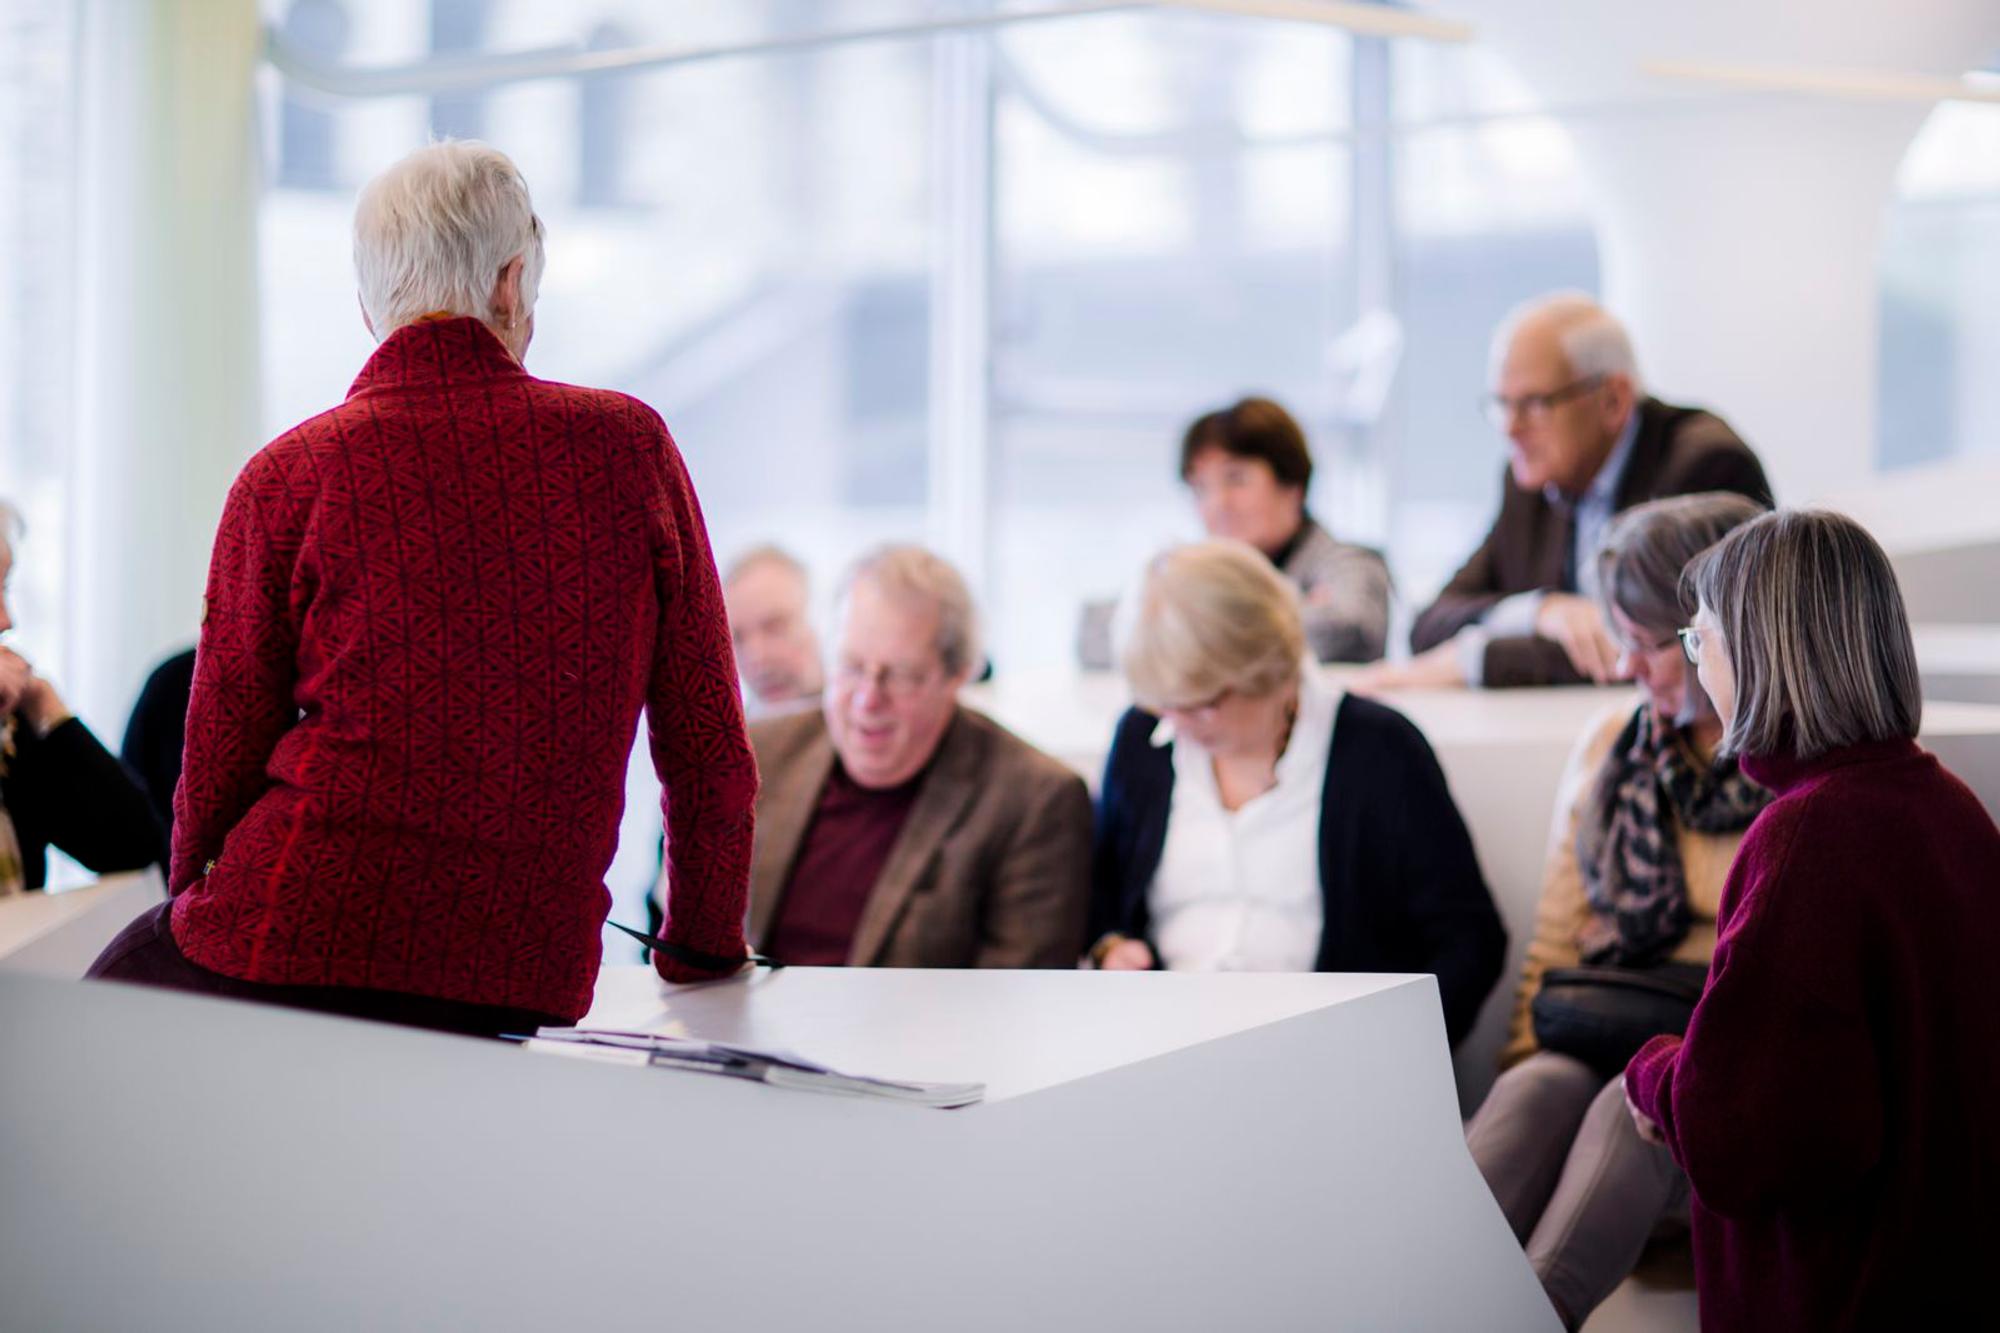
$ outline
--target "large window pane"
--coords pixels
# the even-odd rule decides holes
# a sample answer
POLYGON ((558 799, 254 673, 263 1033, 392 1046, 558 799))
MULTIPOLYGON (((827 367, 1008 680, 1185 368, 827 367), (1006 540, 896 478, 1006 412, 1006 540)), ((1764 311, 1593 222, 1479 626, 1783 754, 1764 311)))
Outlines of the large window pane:
POLYGON ((1342 493, 1342 423, 1326 360, 1330 343, 1354 317, 1347 248, 1349 39, 1334 30, 1179 15, 1133 15, 1010 30, 997 41, 995 310, 993 340, 993 637, 1001 670, 1056 666, 1071 659, 1080 600, 1115 595, 1154 549, 1200 534, 1175 473, 1179 430, 1197 412, 1254 390, 1280 398, 1301 417, 1321 456, 1313 502, 1342 493))
MULTIPOLYGON (((827 574, 867 542, 922 532, 925 485, 929 45, 901 40, 789 56, 730 60, 594 80, 521 84, 445 99, 451 126, 438 124, 438 97, 335 103, 327 113, 332 170, 315 177, 278 161, 262 219, 268 421, 273 433, 337 400, 372 347, 355 310, 348 238, 354 186, 435 132, 475 125, 523 167, 551 236, 530 368, 546 377, 623 389, 658 407, 675 433, 698 483, 719 559, 753 542, 778 537, 827 574)), ((343 36, 339 58, 366 63, 406 62, 477 39, 488 51, 605 44, 607 27, 626 45, 718 41, 795 28, 807 16, 795 5, 597 5, 586 23, 565 7, 455 2, 426 19, 421 6, 347 0, 340 22, 311 27, 343 36)), ((273 94, 279 154, 298 144, 296 97, 273 94)), ((323 10, 334 0, 302 0, 274 11, 323 10)))
MULTIPOLYGON (((267 424, 273 434, 337 401, 373 348, 356 308, 349 239, 355 187, 436 132, 476 130, 517 160, 550 234, 529 368, 543 377, 628 391, 659 409, 675 434, 696 482, 719 563, 758 541, 781 541, 813 567, 822 588, 864 546, 925 533, 930 280, 929 118, 931 43, 901 40, 656 69, 617 77, 518 84, 450 96, 340 102, 270 81, 266 141, 276 156, 260 220, 267 424)), ((331 33, 321 58, 369 65, 542 48, 683 45, 753 38, 839 21, 880 22, 908 16, 909 6, 824 7, 789 3, 597 4, 589 8, 460 0, 424 6, 393 0, 301 0, 268 8, 297 41, 331 33)), ((609 874, 617 920, 643 921, 637 898, 652 876, 659 796, 642 754, 633 770, 617 862, 609 874)), ((612 958, 631 957, 636 946, 611 940, 612 958)))
POLYGON ((2000 362, 2000 105, 1953 103, 1935 110, 1907 152, 1887 220, 1883 260, 1879 379, 1878 466, 1894 469, 1956 457, 2000 455, 2000 379, 1990 369, 2000 362))
POLYGON ((1598 256, 1577 162, 1564 127, 1540 111, 1532 94, 1502 61, 1475 48, 1403 42, 1395 47, 1396 288, 1405 346, 1403 365, 1375 438, 1391 504, 1389 549, 1406 605, 1423 603, 1478 542, 1497 507, 1504 446, 1476 408, 1487 381, 1490 334, 1507 311, 1523 300, 1557 288, 1597 290, 1598 256))
POLYGON ((66 632, 62 596, 67 528, 65 509, 67 459, 71 456, 75 288, 73 238, 75 226, 74 8, 65 0, 0 8, 0 253, 8 257, 0 269, 0 496, 21 508, 30 532, 20 547, 8 599, 18 628, 12 643, 43 672, 62 680, 66 632))

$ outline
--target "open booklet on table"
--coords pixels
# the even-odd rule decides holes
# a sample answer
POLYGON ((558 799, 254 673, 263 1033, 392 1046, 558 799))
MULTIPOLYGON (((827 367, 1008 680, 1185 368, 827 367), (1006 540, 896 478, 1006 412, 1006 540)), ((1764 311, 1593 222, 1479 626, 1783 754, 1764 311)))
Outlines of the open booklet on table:
POLYGON ((930 1083, 893 1080, 843 1073, 791 1053, 684 1037, 645 1032, 573 1027, 544 1027, 522 1042, 528 1049, 548 1053, 594 1058, 616 1063, 674 1068, 764 1082, 778 1087, 887 1100, 941 1108, 962 1107, 982 1100, 986 1086, 979 1083, 930 1083))

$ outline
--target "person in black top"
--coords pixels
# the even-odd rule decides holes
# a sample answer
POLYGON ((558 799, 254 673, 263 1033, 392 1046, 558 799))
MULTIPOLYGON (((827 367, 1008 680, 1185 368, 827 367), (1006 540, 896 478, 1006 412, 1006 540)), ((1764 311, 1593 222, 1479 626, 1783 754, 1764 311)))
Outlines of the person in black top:
MULTIPOLYGON (((164 861, 166 846, 163 831, 137 782, 66 706, 57 691, 16 652, 0 646, 0 896, 45 885, 48 848, 51 844, 98 874, 133 870, 164 861)), ((13 566, 12 534, 18 526, 13 510, 0 501, 0 635, 13 628, 5 588, 13 566)))
POLYGON ((136 701, 119 752, 128 770, 139 779, 163 827, 170 847, 173 829, 173 801, 181 770, 186 721, 193 684, 195 651, 190 649, 166 659, 149 677, 136 701))

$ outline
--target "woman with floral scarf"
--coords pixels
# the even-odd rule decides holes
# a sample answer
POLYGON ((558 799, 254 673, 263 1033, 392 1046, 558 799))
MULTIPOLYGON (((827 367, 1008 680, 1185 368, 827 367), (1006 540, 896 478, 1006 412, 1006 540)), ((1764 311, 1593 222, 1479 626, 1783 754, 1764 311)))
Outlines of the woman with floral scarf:
POLYGON ((1691 971, 1696 993, 1714 947, 1720 893, 1738 841, 1769 798, 1717 752, 1723 726, 1683 656, 1677 632, 1688 620, 1679 589, 1682 571, 1693 557, 1762 511, 1754 502, 1726 493, 1659 500, 1627 511, 1609 527, 1597 555, 1604 615, 1624 649, 1623 668, 1645 693, 1636 711, 1618 710, 1587 728, 1562 781, 1540 903, 1501 1077, 1467 1128, 1468 1145, 1565 1325, 1575 1330, 1630 1271, 1657 1226, 1685 1208, 1687 1181, 1666 1151, 1640 1140, 1625 1109, 1617 1072, 1537 1045, 1529 1014, 1548 970, 1584 964, 1691 971))

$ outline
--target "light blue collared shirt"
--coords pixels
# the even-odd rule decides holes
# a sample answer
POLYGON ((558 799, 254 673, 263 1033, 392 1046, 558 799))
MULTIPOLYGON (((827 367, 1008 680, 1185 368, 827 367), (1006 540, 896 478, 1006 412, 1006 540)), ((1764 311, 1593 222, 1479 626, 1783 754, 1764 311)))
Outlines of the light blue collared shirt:
POLYGON ((1544 486, 1544 497, 1554 508, 1572 510, 1572 553, 1578 593, 1595 601, 1599 587, 1599 577, 1595 555, 1604 533, 1616 513, 1616 498, 1636 442, 1640 415, 1635 407, 1615 443, 1612 451, 1582 496, 1572 502, 1555 485, 1544 486))
MULTIPOLYGON (((1595 600, 1600 586, 1594 554, 1616 511, 1616 498, 1636 443, 1640 415, 1635 405, 1604 463, 1581 496, 1573 500, 1552 483, 1543 488, 1544 499, 1555 509, 1572 514, 1571 550, 1578 594, 1595 600)), ((1460 660, 1469 686, 1482 686, 1486 642, 1495 637, 1531 637, 1542 601, 1548 590, 1534 590, 1508 596, 1490 608, 1477 624, 1460 636, 1460 660)))

